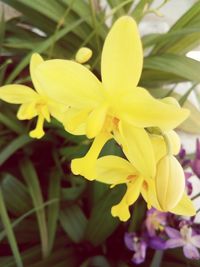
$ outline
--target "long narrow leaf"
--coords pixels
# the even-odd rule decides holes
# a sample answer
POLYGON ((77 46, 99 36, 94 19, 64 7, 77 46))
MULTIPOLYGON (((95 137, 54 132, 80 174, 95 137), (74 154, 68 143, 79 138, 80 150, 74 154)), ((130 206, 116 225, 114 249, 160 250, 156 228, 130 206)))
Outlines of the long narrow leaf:
POLYGON ((45 209, 43 208, 38 209, 39 206, 40 208, 43 204, 43 198, 40 186, 38 177, 35 169, 33 165, 30 160, 26 158, 22 161, 20 165, 24 180, 25 180, 29 190, 33 203, 33 204, 36 209, 36 215, 37 217, 40 234, 41 239, 42 251, 43 257, 47 257, 49 253, 48 242, 48 233, 46 220, 45 209))
POLYGON ((5 229, 9 243, 13 253, 14 259, 15 257, 16 266, 19 267, 23 267, 22 259, 21 258, 17 243, 13 230, 11 224, 5 205, 3 196, 1 188, 0 189, 0 211, 1 219, 5 229))
POLYGON ((4 148, 0 153, 0 166, 11 156, 19 149, 23 147, 27 144, 33 141, 33 139, 32 139, 26 135, 21 135, 15 139, 4 148))

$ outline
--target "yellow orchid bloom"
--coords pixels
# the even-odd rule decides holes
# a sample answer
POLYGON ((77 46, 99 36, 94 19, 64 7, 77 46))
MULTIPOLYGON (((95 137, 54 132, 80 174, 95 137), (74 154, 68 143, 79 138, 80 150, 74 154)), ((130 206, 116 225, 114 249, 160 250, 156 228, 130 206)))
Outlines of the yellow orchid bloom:
MULTIPOLYGON (((107 156, 99 158, 96 162, 96 180, 108 184, 112 187, 118 184, 126 184, 127 188, 125 195, 120 202, 111 209, 112 215, 119 217, 121 221, 127 221, 130 217, 129 206, 135 202, 141 193, 147 203, 149 208, 153 207, 161 211, 169 211, 178 215, 191 216, 195 215, 195 209, 192 202, 184 191, 185 187, 185 177, 178 177, 172 173, 173 180, 177 186, 173 185, 173 189, 171 188, 165 187, 165 177, 162 176, 168 174, 164 173, 160 173, 160 167, 157 168, 157 173, 155 178, 146 178, 136 170, 132 163, 122 158, 115 156, 107 156), (156 190, 156 181, 161 183, 157 187, 159 190, 159 195, 156 190)), ((166 145, 162 136, 154 135, 151 139, 154 149, 156 161, 159 165, 161 157, 163 160, 163 154, 166 154, 166 145)), ((167 136, 173 136, 170 141, 174 143, 178 140, 175 132, 170 132, 167 136)), ((177 152, 178 142, 173 148, 173 153, 177 152)), ((163 165, 163 168, 167 168, 169 164, 163 165)))
POLYGON ((29 135, 34 138, 41 138, 44 134, 43 126, 44 120, 50 121, 50 115, 51 115, 61 121, 65 111, 66 107, 63 105, 57 103, 53 100, 48 97, 42 87, 37 80, 35 76, 35 69, 44 61, 39 54, 33 54, 31 58, 30 65, 30 73, 32 81, 36 91, 27 86, 16 84, 11 85, 7 85, 0 87, 0 99, 13 104, 21 104, 16 117, 20 120, 29 120, 36 116, 38 116, 37 124, 34 130, 30 131, 29 135))
POLYGON ((174 207, 167 207, 167 209, 163 209, 159 204, 155 188, 155 183, 154 179, 146 179, 142 177, 131 163, 124 159, 116 156, 106 156, 98 159, 96 165, 96 171, 97 175, 95 180, 114 186, 118 184, 126 184, 127 188, 126 192, 121 201, 116 205, 112 207, 111 212, 114 217, 118 217, 122 221, 127 221, 130 217, 129 206, 133 204, 139 198, 140 192, 148 205, 148 208, 151 208, 152 206, 161 211, 169 211, 176 214, 187 216, 193 216, 195 213, 195 209, 191 201, 185 192, 181 198, 174 207))
POLYGON ((143 62, 143 55, 142 46, 136 23, 130 16, 123 16, 115 22, 107 36, 104 45, 102 53, 101 65, 102 83, 85 67, 75 62, 68 60, 50 60, 40 64, 36 70, 37 79, 44 89, 47 95, 59 102, 69 107, 64 123, 66 130, 73 134, 81 135, 85 134, 89 138, 95 138, 95 139, 88 153, 85 157, 73 160, 71 166, 74 174, 80 174, 91 180, 95 179, 95 161, 105 143, 111 138, 115 138, 136 168, 140 172, 146 177, 154 177, 156 170, 156 164, 152 145, 148 135, 144 128, 151 127, 158 127, 166 131, 173 129, 188 117, 189 111, 174 105, 155 99, 143 88, 137 86, 141 75, 143 62))

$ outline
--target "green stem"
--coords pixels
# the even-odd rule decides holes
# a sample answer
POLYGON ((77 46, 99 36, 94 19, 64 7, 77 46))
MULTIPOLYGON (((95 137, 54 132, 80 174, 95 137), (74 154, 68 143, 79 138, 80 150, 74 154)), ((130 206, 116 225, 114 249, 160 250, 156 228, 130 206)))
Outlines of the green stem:
POLYGON ((191 200, 195 200, 196 198, 200 197, 200 193, 198 193, 198 194, 192 197, 191 200))
POLYGON ((164 250, 157 250, 154 255, 151 263, 150 267, 158 267, 162 266, 161 264, 164 252, 164 250))
POLYGON ((95 5, 94 0, 89 0, 90 4, 91 11, 93 24, 95 30, 95 34, 97 46, 97 50, 99 54, 100 49, 99 36, 97 30, 98 29, 97 25, 96 14, 95 9, 95 5))
POLYGON ((162 132, 162 135, 165 141, 167 149, 167 153, 168 155, 172 155, 172 150, 171 145, 169 139, 166 134, 162 132))

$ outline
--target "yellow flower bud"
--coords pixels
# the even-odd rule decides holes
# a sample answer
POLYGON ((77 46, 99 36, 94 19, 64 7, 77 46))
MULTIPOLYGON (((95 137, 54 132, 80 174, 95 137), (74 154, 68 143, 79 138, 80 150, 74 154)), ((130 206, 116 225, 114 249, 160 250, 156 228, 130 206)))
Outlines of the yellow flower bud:
POLYGON ((81 47, 83 48, 80 48, 76 54, 75 59, 78 63, 82 64, 86 62, 91 58, 92 54, 92 50, 86 47, 81 47))
POLYGON ((163 211, 168 211, 176 206, 183 196, 185 188, 185 178, 183 170, 180 164, 176 158, 174 156, 170 155, 166 155, 158 162, 157 169, 157 173, 155 178, 156 190, 158 201, 163 211))

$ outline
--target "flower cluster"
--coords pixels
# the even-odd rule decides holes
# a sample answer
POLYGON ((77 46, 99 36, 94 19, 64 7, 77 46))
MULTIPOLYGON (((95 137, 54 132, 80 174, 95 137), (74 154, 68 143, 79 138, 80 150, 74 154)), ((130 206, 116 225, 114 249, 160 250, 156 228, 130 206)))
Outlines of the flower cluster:
POLYGON ((17 115, 18 119, 31 119, 37 116, 38 121, 35 129, 30 132, 31 137, 41 138, 44 134, 43 125, 44 121, 50 122, 51 115, 62 123, 66 131, 75 135, 85 135, 90 139, 94 140, 87 154, 82 158, 74 159, 71 164, 72 173, 83 176, 89 180, 95 180, 114 186, 120 184, 126 184, 127 190, 121 201, 111 209, 112 216, 117 216, 123 221, 129 220, 130 215, 129 208, 138 198, 141 193, 149 208, 153 207, 161 211, 169 211, 176 214, 192 216, 196 213, 192 203, 185 192, 185 179, 183 169, 175 157, 180 149, 179 137, 173 130, 189 116, 189 111, 180 107, 177 101, 171 97, 156 99, 145 89, 138 86, 142 70, 143 60, 143 54, 142 45, 135 21, 130 16, 125 16, 118 19, 112 27, 107 36, 103 47, 101 63, 102 82, 83 64, 91 57, 91 51, 85 48, 78 52, 75 60, 67 60, 55 59, 44 61, 39 54, 33 54, 30 65, 31 78, 36 91, 26 86, 16 84, 3 86, 0 90, 0 99, 15 104, 21 104, 17 115), (106 142, 113 138, 120 145, 127 159, 114 156, 98 157, 106 142))
MULTIPOLYGON (((147 249, 150 248, 157 250, 165 250, 173 248, 182 248, 184 256, 189 259, 198 260, 200 259, 200 253, 198 249, 200 249, 200 232, 199 223, 195 223, 195 217, 190 218, 171 214, 168 212, 163 212, 159 211, 154 208, 152 208, 146 212, 146 217, 141 227, 139 235, 134 232, 125 233, 124 237, 124 241, 126 246, 129 250, 133 252, 132 263, 139 264, 145 261, 147 249)), ((185 170, 186 187, 188 194, 192 194, 193 191, 191 182, 189 178, 193 175, 197 173, 197 169, 193 167, 196 166, 195 163, 199 155, 199 142, 197 139, 197 144, 196 148, 195 159, 193 160, 188 159, 184 148, 181 148, 180 152, 178 156, 179 161, 185 170), (191 172, 186 171, 188 166, 191 168, 191 172)), ((194 197, 195 199, 198 195, 194 197)))

